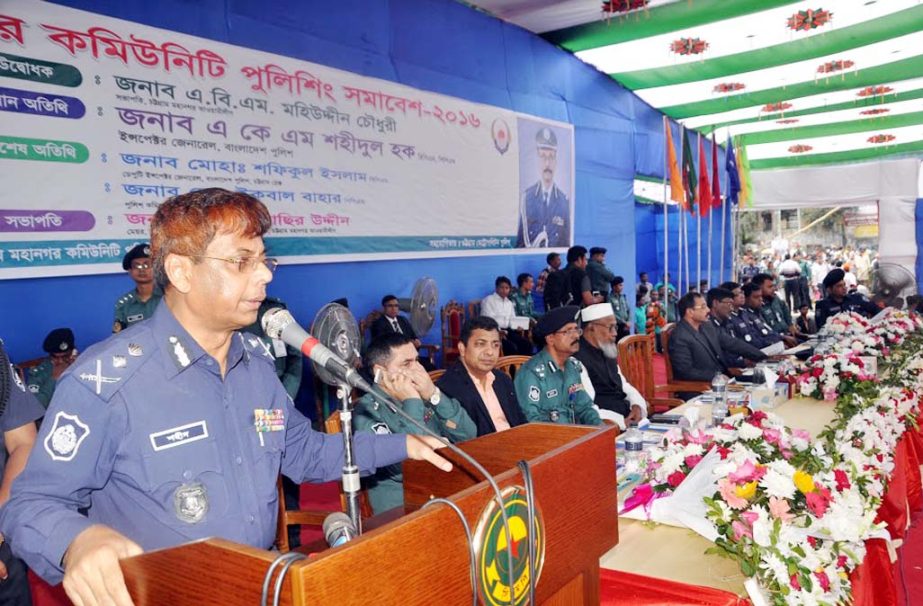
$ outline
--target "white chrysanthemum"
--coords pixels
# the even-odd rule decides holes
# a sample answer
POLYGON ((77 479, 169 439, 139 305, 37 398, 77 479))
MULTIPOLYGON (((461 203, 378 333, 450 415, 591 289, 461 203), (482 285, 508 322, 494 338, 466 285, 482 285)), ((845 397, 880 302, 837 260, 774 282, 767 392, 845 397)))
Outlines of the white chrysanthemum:
POLYGON ((768 495, 787 499, 793 498, 796 490, 791 474, 782 473, 776 469, 770 467, 766 474, 760 481, 760 485, 766 490, 768 495))
POLYGON ((744 440, 754 440, 762 438, 762 430, 750 423, 745 422, 740 425, 738 432, 739 437, 744 440))

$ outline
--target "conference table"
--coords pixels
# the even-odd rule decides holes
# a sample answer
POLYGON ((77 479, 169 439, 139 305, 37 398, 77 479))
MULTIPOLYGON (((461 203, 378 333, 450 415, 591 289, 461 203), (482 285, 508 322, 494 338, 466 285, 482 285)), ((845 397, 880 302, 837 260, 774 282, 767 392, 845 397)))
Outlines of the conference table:
MULTIPOLYGON (((744 585, 746 579, 736 561, 704 553, 713 543, 689 529, 619 517, 619 543, 600 559, 605 604, 653 605, 658 604, 712 604, 717 605, 750 604, 744 585), (611 584, 610 591, 606 591, 606 583, 611 584)), ((923 454, 923 435, 918 431, 907 431, 902 438, 895 459, 896 466, 884 501, 879 512, 879 518, 888 521, 892 540, 900 541, 906 531, 910 512, 921 508, 920 479, 920 461, 923 454)), ((881 539, 866 540, 867 554, 861 566, 852 575, 854 605, 896 606, 899 579, 895 579, 891 564, 894 554, 892 545, 881 539)), ((808 430, 814 437, 835 419, 833 403, 802 398, 788 400, 770 411, 781 417, 789 428, 808 430)), ((687 403, 670 413, 681 414, 690 406, 699 406, 702 418, 711 418, 710 404, 687 403)))

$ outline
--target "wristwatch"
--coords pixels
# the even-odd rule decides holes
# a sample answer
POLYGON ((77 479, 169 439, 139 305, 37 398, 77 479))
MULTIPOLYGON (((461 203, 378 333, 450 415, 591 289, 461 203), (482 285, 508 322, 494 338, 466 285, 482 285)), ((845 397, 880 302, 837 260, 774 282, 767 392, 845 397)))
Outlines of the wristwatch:
POLYGON ((437 406, 441 400, 441 393, 438 387, 436 387, 433 393, 429 399, 429 403, 433 406, 437 406))

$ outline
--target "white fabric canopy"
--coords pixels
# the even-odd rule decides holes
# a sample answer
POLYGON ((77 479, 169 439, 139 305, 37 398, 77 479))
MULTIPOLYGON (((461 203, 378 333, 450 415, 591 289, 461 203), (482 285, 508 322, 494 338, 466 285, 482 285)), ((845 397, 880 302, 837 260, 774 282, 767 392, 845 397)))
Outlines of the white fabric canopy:
POLYGON ((920 160, 913 158, 895 160, 777 170, 755 171, 751 172, 755 210, 767 210, 818 207, 838 207, 877 204, 879 215, 879 253, 881 261, 897 263, 914 272, 917 249, 915 230, 915 203, 920 191, 920 160))

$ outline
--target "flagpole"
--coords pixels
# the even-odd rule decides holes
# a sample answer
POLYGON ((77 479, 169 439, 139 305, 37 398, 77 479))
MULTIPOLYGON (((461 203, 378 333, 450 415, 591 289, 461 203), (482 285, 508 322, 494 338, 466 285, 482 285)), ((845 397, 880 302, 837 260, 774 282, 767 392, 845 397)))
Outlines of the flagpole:
POLYGON ((684 250, 685 262, 685 292, 688 293, 690 285, 690 270, 688 234, 688 218, 684 213, 683 222, 684 250))
MULTIPOLYGON (((721 200, 722 223, 721 226, 721 238, 720 261, 719 276, 720 274, 720 283, 724 283, 725 253, 725 241, 726 219, 726 197, 721 200)), ((730 185, 728 185, 727 191, 730 192, 730 185)), ((730 279, 733 280, 733 275, 730 279)))
MULTIPOLYGON (((697 271, 695 284, 698 289, 701 283, 701 237, 702 233, 701 226, 701 213, 703 206, 704 200, 698 199, 698 207, 695 213, 697 221, 697 252, 696 267, 697 271)), ((698 146, 700 157, 704 149, 701 138, 701 133, 698 133, 698 146)), ((702 160, 701 156, 698 161, 700 172, 702 167, 702 160)), ((700 188, 698 197, 701 198, 702 196, 700 188)), ((699 175, 699 183, 701 183, 702 175, 699 175)))
POLYGON ((713 234, 712 223, 713 225, 713 210, 710 206, 708 218, 707 261, 707 265, 706 276, 709 282, 709 288, 714 287, 713 281, 712 260, 713 234))
MULTIPOLYGON (((680 205, 678 215, 679 222, 678 229, 678 261, 677 284, 677 297, 684 295, 683 283, 684 275, 683 263, 685 256, 685 241, 684 232, 685 218, 684 216, 687 199, 686 188, 687 190, 685 170, 682 175, 682 182, 684 203, 680 205)), ((680 166, 685 168, 686 159, 685 130, 685 126, 680 124, 680 166)))
MULTIPOLYGON (((666 129, 670 128, 667 116, 663 115, 663 121, 665 132, 664 177, 663 175, 663 219, 664 241, 664 269, 663 278, 664 288, 668 300, 669 284, 669 252, 668 254, 669 242, 668 207, 670 196, 667 191, 667 176, 670 170, 669 163, 669 151, 666 147, 669 143, 669 139, 666 138, 666 129)), ((665 309, 668 309, 668 302, 664 302, 665 309)))

